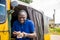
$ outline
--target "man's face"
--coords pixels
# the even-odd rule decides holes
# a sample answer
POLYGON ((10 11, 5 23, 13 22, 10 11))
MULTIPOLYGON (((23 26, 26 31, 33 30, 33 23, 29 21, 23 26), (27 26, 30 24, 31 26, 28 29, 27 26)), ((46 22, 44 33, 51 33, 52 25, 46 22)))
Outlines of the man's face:
POLYGON ((25 21, 27 17, 25 13, 23 11, 22 13, 18 15, 18 19, 20 23, 24 23, 24 21, 25 21))

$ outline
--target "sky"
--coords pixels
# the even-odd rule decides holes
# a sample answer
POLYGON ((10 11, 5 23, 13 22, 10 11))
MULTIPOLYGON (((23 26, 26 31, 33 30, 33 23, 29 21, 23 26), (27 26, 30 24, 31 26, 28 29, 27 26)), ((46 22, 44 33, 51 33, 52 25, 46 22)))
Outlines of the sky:
POLYGON ((54 10, 54 8, 56 12, 55 13, 55 21, 56 25, 58 23, 60 23, 60 0, 33 0, 33 3, 30 4, 32 7, 38 10, 42 10, 46 16, 47 16, 53 19, 54 10))
POLYGON ((47 16, 53 19, 54 9, 56 10, 55 15, 55 23, 60 23, 60 0, 33 0, 32 4, 31 2, 30 5, 30 6, 40 11, 42 10, 46 16, 47 16))

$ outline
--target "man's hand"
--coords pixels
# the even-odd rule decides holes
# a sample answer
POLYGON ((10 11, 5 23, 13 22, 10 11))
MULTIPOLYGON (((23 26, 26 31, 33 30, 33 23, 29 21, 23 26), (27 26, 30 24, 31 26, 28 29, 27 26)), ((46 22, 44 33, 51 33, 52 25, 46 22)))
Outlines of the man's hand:
POLYGON ((22 33, 19 31, 18 32, 16 31, 13 32, 14 35, 18 35, 22 33))
POLYGON ((22 32, 23 36, 23 37, 27 37, 28 35, 28 33, 22 32))
POLYGON ((22 33, 19 31, 15 33, 18 35, 20 35, 22 33))
POLYGON ((13 34, 16 35, 17 33, 18 32, 14 31, 13 34))
POLYGON ((29 33, 21 32, 23 33, 23 37, 35 38, 36 37, 36 33, 29 33))
POLYGON ((19 30, 17 33, 17 38, 22 38, 23 36, 23 32, 22 34, 19 30))
POLYGON ((16 31, 13 32, 14 37, 18 36, 17 35, 16 31))

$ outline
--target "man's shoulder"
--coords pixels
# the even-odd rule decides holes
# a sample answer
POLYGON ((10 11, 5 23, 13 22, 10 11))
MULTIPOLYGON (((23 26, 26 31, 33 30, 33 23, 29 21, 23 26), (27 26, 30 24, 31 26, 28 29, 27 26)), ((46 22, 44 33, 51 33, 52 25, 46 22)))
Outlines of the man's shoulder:
POLYGON ((18 20, 16 20, 15 19, 14 24, 17 24, 18 22, 18 20))
POLYGON ((31 20, 27 20, 28 23, 33 23, 33 21, 31 20))

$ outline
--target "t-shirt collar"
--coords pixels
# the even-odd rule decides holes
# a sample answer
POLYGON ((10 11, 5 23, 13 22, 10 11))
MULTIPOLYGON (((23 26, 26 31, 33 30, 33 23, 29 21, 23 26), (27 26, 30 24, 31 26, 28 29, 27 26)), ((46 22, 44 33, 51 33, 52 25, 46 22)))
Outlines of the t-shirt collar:
MULTIPOLYGON (((23 24, 27 24, 26 23, 26 21, 29 19, 26 19, 23 24)), ((18 20, 19 24, 21 24, 23 23, 20 23, 18 20)))

